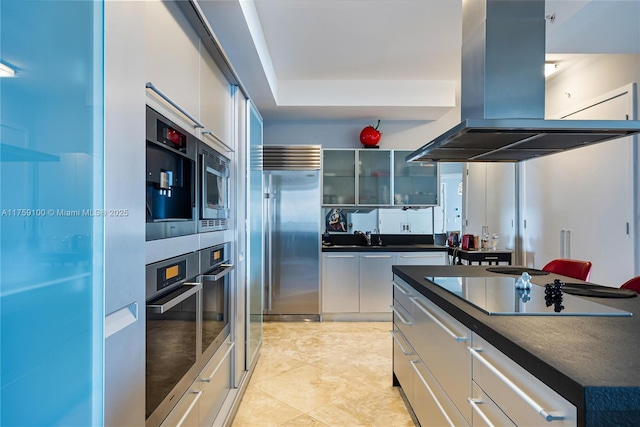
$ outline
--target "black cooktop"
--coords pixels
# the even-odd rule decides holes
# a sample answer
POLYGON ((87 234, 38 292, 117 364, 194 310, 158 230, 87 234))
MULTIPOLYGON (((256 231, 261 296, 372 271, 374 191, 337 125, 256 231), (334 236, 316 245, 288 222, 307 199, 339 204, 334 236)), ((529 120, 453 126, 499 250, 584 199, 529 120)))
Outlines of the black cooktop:
POLYGON ((516 289, 516 278, 512 277, 435 277, 425 276, 425 279, 430 281, 490 315, 518 315, 541 316, 631 316, 633 313, 614 308, 554 289, 552 280, 547 287, 531 283, 531 289, 516 289))

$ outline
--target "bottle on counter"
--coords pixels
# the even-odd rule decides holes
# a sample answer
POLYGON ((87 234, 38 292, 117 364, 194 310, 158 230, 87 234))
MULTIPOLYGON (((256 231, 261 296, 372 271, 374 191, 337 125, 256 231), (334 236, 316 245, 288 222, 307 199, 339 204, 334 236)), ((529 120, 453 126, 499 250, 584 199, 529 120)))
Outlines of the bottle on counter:
POLYGON ((322 240, 322 244, 325 245, 331 245, 331 238, 330 234, 326 228, 324 234, 323 232, 322 240))

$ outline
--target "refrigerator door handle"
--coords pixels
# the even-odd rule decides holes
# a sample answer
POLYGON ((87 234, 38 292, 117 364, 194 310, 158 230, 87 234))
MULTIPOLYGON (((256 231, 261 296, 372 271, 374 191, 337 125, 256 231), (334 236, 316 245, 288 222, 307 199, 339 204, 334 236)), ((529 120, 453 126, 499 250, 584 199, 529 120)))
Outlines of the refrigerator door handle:
POLYGON ((272 175, 268 173, 267 180, 267 195, 266 202, 267 210, 266 214, 267 218, 267 273, 268 271, 267 280, 267 311, 272 311, 272 290, 273 274, 272 270, 273 228, 273 222, 272 213, 273 209, 272 204, 274 203, 272 183, 272 175))

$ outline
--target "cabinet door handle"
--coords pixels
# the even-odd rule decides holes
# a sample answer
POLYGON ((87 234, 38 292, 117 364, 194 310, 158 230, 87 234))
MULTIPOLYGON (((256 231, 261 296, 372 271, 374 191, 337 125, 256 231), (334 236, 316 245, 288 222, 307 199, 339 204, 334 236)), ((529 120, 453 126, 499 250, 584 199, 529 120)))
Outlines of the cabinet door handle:
POLYGON ((404 288, 400 285, 394 281, 392 283, 394 287, 396 287, 399 291, 405 295, 412 295, 411 291, 409 291, 404 288))
POLYGON ((227 356, 235 346, 235 341, 229 343, 229 346, 225 353, 222 357, 219 363, 208 378, 205 378, 201 379, 201 382, 205 382, 210 383, 213 378, 224 362, 227 356))
POLYGON ((394 330, 391 330, 390 333, 392 336, 395 342, 397 343, 404 355, 411 355, 414 353, 410 352, 407 352, 400 341, 397 337, 394 330))
POLYGON ((417 369, 416 364, 419 362, 410 359, 410 363, 413 369, 431 396, 438 407, 442 414, 446 419, 450 427, 456 427, 447 414, 437 398, 431 388, 427 383, 421 372, 417 369))
POLYGON ((443 256, 439 255, 412 255, 414 256, 408 255, 400 255, 401 258, 413 259, 426 258, 440 258, 443 256))
POLYGON ((432 313, 428 311, 428 309, 420 304, 417 297, 411 297, 410 300, 425 314, 432 320, 450 336, 457 342, 467 341, 469 337, 462 336, 458 336, 445 325, 436 318, 432 313))
POLYGON ((402 322, 403 323, 407 325, 412 325, 412 323, 411 321, 406 319, 397 309, 394 305, 391 305, 390 307, 393 312, 394 313, 395 313, 402 322))
POLYGON ((482 350, 468 347, 468 350, 474 358, 478 360, 504 383, 540 415, 548 422, 556 420, 563 420, 565 417, 554 412, 548 412, 532 398, 522 390, 479 353, 482 350))
POLYGON ((387 255, 362 255, 362 258, 390 258, 393 256, 387 255))
POLYGON ((196 392, 191 392, 191 393, 196 395, 195 397, 179 421, 176 425, 176 427, 181 427, 184 422, 199 400, 202 395, 203 391, 201 390, 196 392))
POLYGON ((471 406, 474 412, 476 412, 483 420, 487 425, 489 427, 494 427, 494 425, 479 407, 478 404, 484 403, 482 401, 482 400, 475 398, 467 398, 467 399, 471 406))
POLYGON ((326 255, 325 258, 353 258, 356 256, 352 255, 326 255))

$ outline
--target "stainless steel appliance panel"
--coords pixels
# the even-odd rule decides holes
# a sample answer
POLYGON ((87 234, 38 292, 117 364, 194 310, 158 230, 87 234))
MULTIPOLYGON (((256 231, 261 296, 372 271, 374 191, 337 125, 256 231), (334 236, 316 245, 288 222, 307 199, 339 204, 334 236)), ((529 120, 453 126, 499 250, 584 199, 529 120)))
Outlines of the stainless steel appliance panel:
POLYGON ((318 170, 271 170, 265 172, 265 181, 267 186, 265 207, 267 246, 265 308, 264 315, 310 315, 319 318, 320 258, 320 214, 321 210, 320 199, 320 179, 318 170))
POLYGON ((207 363, 230 333, 231 306, 230 301, 230 274, 235 266, 229 262, 230 250, 230 243, 220 245, 204 249, 199 251, 203 301, 202 314, 202 343, 203 363, 207 363))
POLYGON ((146 427, 159 426, 197 377, 201 358, 202 284, 198 281, 199 259, 195 252, 155 263, 146 266, 146 287, 147 291, 146 320, 146 427))
POLYGON ((199 140, 199 182, 200 186, 199 203, 200 207, 198 227, 198 232, 222 230, 228 229, 230 210, 230 195, 229 191, 230 179, 230 160, 203 142, 199 140))
POLYGON ((147 210, 146 221, 146 241, 170 237, 192 234, 196 233, 196 164, 198 140, 188 132, 154 110, 147 106, 146 113, 146 206, 147 210))

